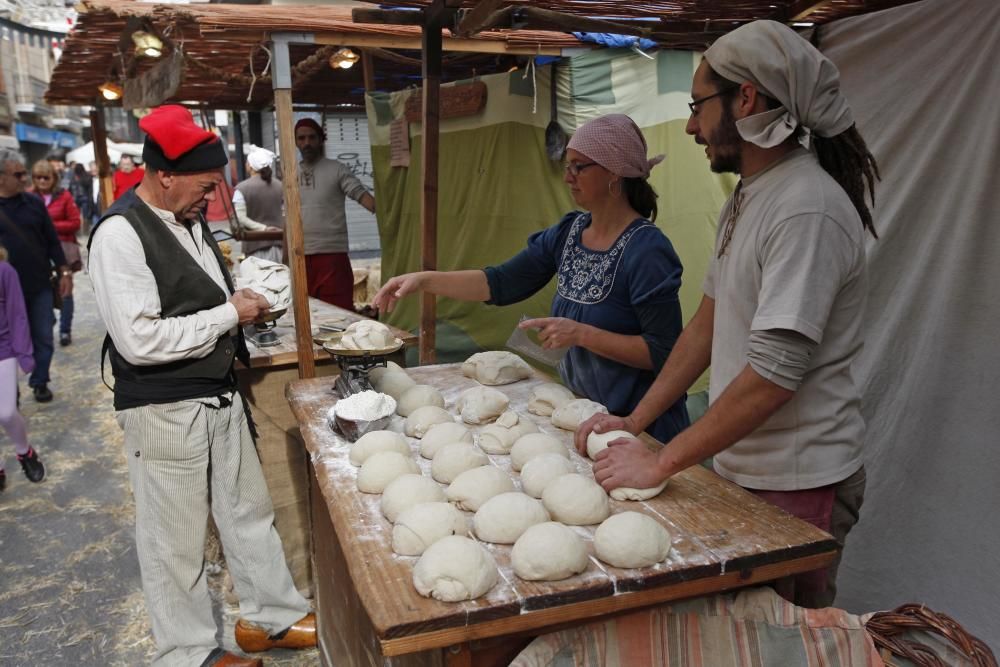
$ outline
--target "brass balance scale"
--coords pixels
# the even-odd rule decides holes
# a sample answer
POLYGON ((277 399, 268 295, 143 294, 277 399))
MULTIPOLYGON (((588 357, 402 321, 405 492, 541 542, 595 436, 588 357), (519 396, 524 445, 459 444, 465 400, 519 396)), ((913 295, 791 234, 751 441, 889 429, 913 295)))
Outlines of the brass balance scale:
MULTIPOLYGON (((368 350, 346 349, 338 346, 344 332, 331 332, 313 338, 336 362, 341 370, 334 382, 333 391, 342 399, 364 391, 375 390, 368 375, 369 371, 378 367, 387 367, 388 356, 400 350, 404 342, 397 338, 393 345, 385 348, 368 350)), ((337 429, 352 442, 368 431, 386 428, 389 422, 391 414, 371 422, 359 422, 343 418, 336 414, 333 421, 337 429)))

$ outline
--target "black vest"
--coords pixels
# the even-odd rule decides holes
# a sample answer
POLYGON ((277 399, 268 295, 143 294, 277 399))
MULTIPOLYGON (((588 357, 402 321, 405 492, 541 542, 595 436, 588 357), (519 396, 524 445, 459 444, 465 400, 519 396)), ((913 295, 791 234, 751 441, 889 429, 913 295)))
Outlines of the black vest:
MULTIPOLYGON (((240 328, 236 338, 226 334, 220 337, 211 353, 202 358, 181 360, 157 365, 133 365, 118 353, 109 335, 105 338, 104 349, 108 353, 115 381, 114 392, 114 407, 119 410, 155 403, 164 403, 223 394, 236 388, 235 376, 232 370, 234 357, 249 365, 249 355, 240 328)), ((91 231, 88 248, 104 220, 115 215, 121 215, 128 221, 141 241, 146 262, 155 278, 161 306, 161 318, 178 317, 215 307, 226 302, 229 297, 202 268, 164 225, 163 221, 138 197, 133 188, 113 204, 91 231)), ((200 220, 202 238, 212 249, 231 293, 233 285, 220 250, 205 221, 200 220)))

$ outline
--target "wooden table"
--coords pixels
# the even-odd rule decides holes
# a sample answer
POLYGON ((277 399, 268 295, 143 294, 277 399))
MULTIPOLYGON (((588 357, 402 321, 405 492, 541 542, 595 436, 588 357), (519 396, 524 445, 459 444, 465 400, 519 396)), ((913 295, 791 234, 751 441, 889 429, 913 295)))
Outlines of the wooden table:
MULTIPOLYGON (((321 659, 325 665, 483 665, 512 658, 510 637, 537 635, 554 628, 665 601, 709 594, 828 566, 837 551, 832 537, 766 503, 698 465, 672 478, 664 492, 647 502, 611 501, 612 512, 641 511, 665 525, 674 538, 668 560, 650 568, 629 571, 613 568, 592 557, 588 571, 560 582, 526 582, 514 576, 510 563, 510 546, 486 544, 501 568, 501 582, 481 599, 450 604, 421 597, 412 585, 412 568, 417 558, 396 556, 391 550, 391 526, 380 513, 380 495, 362 494, 356 488, 357 469, 348 463, 348 443, 328 427, 325 414, 336 401, 328 378, 291 382, 285 391, 311 457, 313 552, 321 659)), ((461 375, 460 363, 407 369, 417 382, 438 387, 452 412, 459 394, 478 383, 461 375)), ((541 429, 571 443, 571 433, 553 427, 546 418, 528 415, 526 407, 532 389, 545 380, 538 377, 498 388, 510 398, 511 408, 534 419, 541 429)), ((491 462, 518 478, 510 469, 509 456, 491 456, 491 462)), ((580 472, 590 474, 590 462, 573 452, 572 459, 580 472)), ((418 456, 418 440, 409 439, 424 474, 429 476, 430 462, 418 456)), ((593 526, 578 528, 593 555, 593 526)))
MULTIPOLYGON (((298 353, 293 319, 290 311, 278 320, 274 332, 279 336, 279 345, 260 348, 248 340, 250 368, 236 364, 241 389, 251 405, 259 436, 257 447, 275 511, 275 526, 282 540, 287 560, 297 587, 308 595, 312 588, 308 490, 309 477, 306 453, 298 433, 298 425, 284 397, 284 388, 287 383, 298 378, 298 353)), ((342 326, 367 318, 316 299, 310 299, 311 320, 314 331, 322 324, 342 326)), ((317 362, 316 371, 318 376, 330 377, 339 374, 339 368, 321 347, 316 346, 313 351, 317 362)), ((405 331, 390 327, 404 342, 404 348, 416 344, 416 336, 405 331)), ((399 351, 394 360, 403 364, 403 352, 399 351)))

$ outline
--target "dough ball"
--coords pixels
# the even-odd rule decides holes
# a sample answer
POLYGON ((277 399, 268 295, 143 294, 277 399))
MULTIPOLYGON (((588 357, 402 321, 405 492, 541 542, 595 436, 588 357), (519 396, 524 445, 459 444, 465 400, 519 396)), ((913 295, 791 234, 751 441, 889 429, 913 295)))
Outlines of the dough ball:
POLYGON ((445 402, 440 392, 435 388, 429 385, 414 384, 409 389, 405 390, 397 400, 397 406, 396 410, 399 415, 407 417, 420 407, 433 406, 444 408, 445 402))
POLYGON ((557 408, 551 415, 551 421, 553 425, 566 430, 575 431, 581 423, 597 413, 608 413, 607 408, 599 403, 585 399, 574 399, 557 408))
POLYGON ((509 403, 508 397, 500 391, 487 387, 474 387, 462 393, 458 401, 458 409, 464 422, 470 424, 485 424, 493 421, 505 411, 509 403))
POLYGON ((404 372, 398 372, 392 371, 382 375, 378 381, 374 383, 375 389, 382 393, 392 396, 397 402, 397 411, 398 409, 398 401, 406 390, 416 386, 416 382, 404 372))
POLYGON ((378 350, 388 348, 396 343, 396 338, 387 326, 374 320, 362 320, 353 323, 348 326, 337 344, 339 348, 354 350, 378 350))
MULTIPOLYGON (((608 447, 610 442, 620 438, 636 438, 633 434, 619 430, 615 430, 602 434, 592 433, 587 436, 587 454, 593 460, 599 452, 608 447)), ((639 489, 628 487, 620 487, 613 490, 610 494, 613 499, 638 501, 650 499, 662 492, 669 480, 665 480, 660 484, 654 487, 639 489)))
POLYGON ((477 446, 466 443, 455 443, 441 447, 432 458, 432 477, 439 482, 449 484, 461 473, 471 469, 489 464, 489 459, 477 446))
POLYGON ((350 463, 355 466, 360 466, 374 453, 385 451, 395 451, 405 456, 409 456, 411 452, 409 445, 406 440, 401 434, 386 430, 379 430, 366 433, 351 445, 349 456, 350 463))
POLYGON ((439 502, 446 501, 445 493, 439 484, 430 478, 417 474, 405 474, 396 478, 385 487, 381 499, 381 509, 383 514, 389 521, 394 523, 402 512, 420 503, 439 502))
POLYGON ((368 377, 372 384, 376 385, 380 382, 384 375, 388 373, 396 372, 405 374, 405 370, 398 364, 388 360, 385 367, 379 366, 373 368, 368 371, 368 377))
POLYGON ((530 526, 549 521, 549 514, 541 502, 520 492, 506 492, 488 499, 475 514, 473 522, 475 535, 482 541, 501 544, 513 544, 530 526))
POLYGON ((500 415, 495 422, 481 429, 479 445, 489 454, 509 454, 511 447, 523 435, 540 432, 537 426, 530 418, 509 410, 500 415))
POLYGON ((555 520, 571 525, 588 525, 597 524, 607 518, 610 512, 608 496, 600 485, 590 478, 574 473, 557 477, 548 484, 542 493, 542 502, 555 520))
POLYGON ((426 502, 410 507, 398 515, 392 533, 392 549, 395 553, 406 556, 414 556, 422 554, 427 548, 439 540, 454 535, 468 535, 468 522, 465 515, 448 502, 426 502))
POLYGON ((542 454, 549 453, 558 454, 568 459, 570 455, 568 449, 560 440, 553 436, 541 433, 531 433, 518 439, 510 450, 512 468, 516 471, 520 471, 524 465, 531 459, 542 454))
POLYGON ((446 499, 456 504, 461 509, 476 512, 485 501, 502 493, 515 491, 515 486, 509 475, 498 467, 491 465, 487 465, 467 470, 459 474, 446 490, 446 499))
POLYGON ((496 563, 491 554, 481 545, 466 537, 453 536, 441 539, 429 548, 415 565, 413 572, 414 586, 421 595, 448 602, 474 599, 488 592, 496 583, 499 577, 496 563))
POLYGON ((551 481, 560 476, 576 472, 576 468, 571 460, 557 453, 545 453, 530 459, 521 469, 521 485, 523 492, 535 498, 541 498, 545 488, 551 481))
POLYGON ((431 459, 439 448, 445 445, 461 442, 472 444, 474 441, 472 432, 465 425, 452 421, 433 424, 424 434, 420 443, 420 453, 424 458, 431 459))
POLYGON ((587 454, 590 459, 595 459, 597 453, 607 448, 610 442, 622 438, 634 439, 636 436, 626 431, 620 430, 614 430, 601 434, 592 431, 587 438, 587 454))
POLYGON ((665 559, 671 547, 671 535, 659 522, 644 514, 636 512, 622 512, 610 517, 597 528, 594 535, 595 552, 598 558, 604 562, 619 568, 636 568, 647 567, 660 562, 665 559))
POLYGON ((531 526, 516 540, 511 553, 511 561, 515 574, 522 579, 533 581, 541 580, 546 581, 560 580, 580 573, 587 569, 589 559, 584 541, 573 530, 558 522, 546 522, 531 526))
POLYGON ((486 426, 479 431, 479 445, 486 452, 490 454, 495 454, 504 455, 508 454, 516 439, 515 434, 512 430, 496 424, 491 424, 486 426))
POLYGON ((505 351, 490 351, 474 354, 463 363, 462 371, 465 376, 472 378, 485 385, 502 385, 512 383, 532 376, 532 368, 516 354, 505 351))
POLYGON ((374 494, 381 493, 390 482, 404 474, 418 474, 420 470, 416 463, 408 456, 395 451, 383 451, 372 454, 362 465, 357 477, 357 487, 361 492, 374 494))
POLYGON ((550 416, 554 410, 575 399, 574 394, 564 386, 554 383, 545 383, 535 388, 530 395, 528 407, 528 411, 534 414, 542 416, 550 416))
POLYGON ((454 423, 453 416, 444 408, 432 405, 428 405, 417 408, 408 414, 404 426, 404 433, 408 436, 418 438, 422 438, 432 426, 445 423, 454 423))

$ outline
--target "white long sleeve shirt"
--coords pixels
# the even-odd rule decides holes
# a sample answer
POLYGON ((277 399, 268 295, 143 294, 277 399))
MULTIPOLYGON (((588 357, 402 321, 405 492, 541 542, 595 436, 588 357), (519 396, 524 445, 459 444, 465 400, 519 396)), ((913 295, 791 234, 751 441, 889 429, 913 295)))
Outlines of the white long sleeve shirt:
MULTIPOLYGON (((142 243, 124 216, 112 216, 101 223, 100 233, 95 236, 90 250, 89 271, 95 289, 98 309, 117 350, 125 360, 134 365, 156 365, 184 359, 205 357, 212 351, 219 337, 226 333, 235 334, 238 323, 238 312, 230 302, 186 316, 161 318, 161 305, 155 278, 145 259, 142 243)), ((184 225, 176 221, 174 214, 146 203, 202 268, 226 293, 230 293, 213 250, 203 238, 200 224, 192 224, 190 233, 184 225)))

